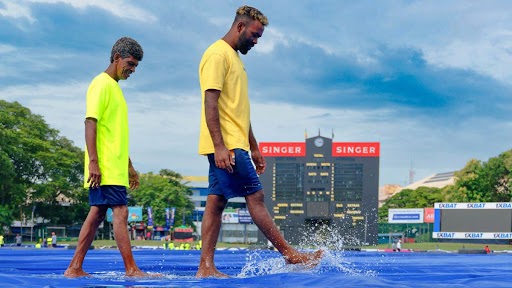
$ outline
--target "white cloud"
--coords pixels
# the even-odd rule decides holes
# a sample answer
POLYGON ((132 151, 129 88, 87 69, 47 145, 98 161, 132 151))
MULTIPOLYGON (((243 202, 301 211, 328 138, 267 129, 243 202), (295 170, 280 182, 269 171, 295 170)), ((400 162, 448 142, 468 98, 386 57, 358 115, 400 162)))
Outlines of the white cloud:
MULTIPOLYGON (((107 1, 101 0, 23 0, 19 3, 58 4, 64 4, 69 5, 77 9, 84 10, 90 7, 95 7, 106 11, 120 18, 139 21, 140 22, 153 22, 157 21, 157 17, 152 13, 149 12, 142 8, 130 4, 125 1, 119 0, 111 0, 107 1)), ((33 19, 27 6, 16 5, 19 9, 29 14, 25 17, 29 19, 33 19)))
POLYGON ((320 42, 316 42, 314 39, 310 39, 306 37, 292 34, 287 35, 276 28, 268 27, 270 28, 266 28, 262 37, 258 42, 254 49, 255 53, 267 54, 272 53, 276 47, 276 46, 281 45, 286 47, 292 45, 306 45, 312 47, 318 48, 322 50, 327 54, 333 54, 337 51, 328 45, 326 45, 320 42))
POLYGON ((512 71, 510 67, 512 63, 512 14, 509 13, 512 2, 504 1, 473 2, 463 1, 454 1, 446 3, 437 1, 388 1, 371 4, 360 2, 350 4, 344 3, 327 3, 322 15, 313 21, 307 21, 313 12, 299 9, 294 11, 295 17, 289 18, 289 26, 274 26, 285 35, 287 42, 296 45, 304 44, 320 48, 328 54, 340 55, 353 57, 361 63, 375 64, 374 53, 381 47, 392 49, 400 49, 407 47, 422 52, 428 64, 443 68, 453 68, 466 70, 489 76, 505 83, 512 84, 512 71), (369 20, 360 21, 363 17, 369 20))
POLYGON ((0 44, 0 54, 5 54, 16 51, 16 47, 15 47, 11 45, 0 44))
POLYGON ((79 147, 83 147, 83 121, 85 113, 85 95, 88 83, 71 83, 64 85, 54 85, 46 84, 32 85, 28 84, 22 85, 15 85, 0 89, 0 98, 10 102, 15 101, 30 109, 33 114, 42 115, 51 128, 59 130, 61 135, 71 140, 79 147))
POLYGON ((285 37, 283 33, 281 33, 278 29, 270 28, 270 27, 265 29, 262 38, 258 39, 258 44, 253 48, 254 52, 264 54, 268 54, 273 52, 276 46, 280 44, 284 46, 288 46, 288 41, 285 37))
POLYGON ((498 31, 487 31, 486 36, 478 39, 454 39, 448 43, 442 50, 437 47, 429 47, 424 49, 426 59, 432 64, 441 67, 446 67, 473 70, 492 77, 500 81, 507 83, 512 84, 512 71, 510 67, 512 64, 512 30, 502 30, 498 31))
POLYGON ((207 19, 207 21, 215 26, 219 27, 226 28, 230 27, 233 21, 231 18, 231 20, 227 18, 223 17, 211 17, 207 19))
POLYGON ((29 8, 23 5, 22 6, 23 2, 17 2, 6 0, 0 0, 0 3, 5 7, 4 9, 0 9, 0 15, 4 17, 18 19, 25 19, 31 23, 35 22, 35 20, 32 16, 29 8))
POLYGON ((390 15, 400 17, 398 21, 392 20, 393 25, 384 30, 381 36, 375 35, 383 43, 387 42, 391 45, 398 46, 414 47, 423 52, 426 60, 429 64, 443 68, 453 68, 471 71, 492 77, 505 83, 512 84, 512 72, 509 67, 512 63, 512 16, 509 12, 511 3, 506 1, 484 2, 472 2, 462 1, 458 2, 445 3, 441 6, 434 2, 416 2, 402 9, 396 10, 401 15, 390 15))

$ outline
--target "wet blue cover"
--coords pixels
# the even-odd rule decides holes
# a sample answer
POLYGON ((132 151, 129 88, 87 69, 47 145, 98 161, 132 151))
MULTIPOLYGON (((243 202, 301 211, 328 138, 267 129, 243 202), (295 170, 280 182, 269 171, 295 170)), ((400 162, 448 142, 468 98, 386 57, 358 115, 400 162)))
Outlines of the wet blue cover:
POLYGON ((134 249, 134 256, 140 268, 148 273, 162 273, 163 277, 152 279, 136 279, 124 277, 124 266, 119 252, 114 249, 97 249, 89 251, 84 263, 84 270, 92 275, 92 277, 73 279, 64 278, 63 274, 75 250, 62 248, 48 248, 44 249, 4 247, 0 250, 0 279, 1 287, 416 287, 512 287, 512 253, 472 254, 442 253, 404 253, 327 251, 320 265, 311 271, 295 265, 286 265, 278 252, 267 250, 245 250, 241 249, 217 251, 215 260, 220 271, 231 275, 230 279, 195 279, 200 251, 186 251, 155 249, 134 249))

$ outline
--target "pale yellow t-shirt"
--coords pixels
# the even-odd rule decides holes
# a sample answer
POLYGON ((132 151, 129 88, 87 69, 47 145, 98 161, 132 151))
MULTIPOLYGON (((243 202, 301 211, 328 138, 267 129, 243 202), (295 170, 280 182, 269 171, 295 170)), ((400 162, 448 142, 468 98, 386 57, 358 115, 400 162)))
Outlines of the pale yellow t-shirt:
MULTIPOLYGON (((126 102, 121 89, 118 83, 106 73, 103 72, 94 78, 90 84, 87 92, 86 101, 86 118, 95 118, 97 121, 97 144, 98 161, 101 174, 101 185, 116 185, 129 187, 128 169, 129 163, 129 140, 128 117, 128 110, 126 102)), ((84 175, 84 187, 88 189, 90 185, 87 181, 89 174, 89 157, 86 144, 84 175)))
POLYGON ((249 138, 250 118, 250 107, 248 93, 248 84, 247 75, 242 61, 236 51, 228 44, 224 40, 220 39, 211 45, 204 53, 199 66, 199 77, 202 96, 202 106, 199 145, 198 153, 203 155, 214 153, 214 146, 206 123, 204 102, 205 98, 205 91, 209 89, 221 90, 218 105, 221 130, 225 145, 229 149, 240 148, 247 151, 250 150, 249 138))

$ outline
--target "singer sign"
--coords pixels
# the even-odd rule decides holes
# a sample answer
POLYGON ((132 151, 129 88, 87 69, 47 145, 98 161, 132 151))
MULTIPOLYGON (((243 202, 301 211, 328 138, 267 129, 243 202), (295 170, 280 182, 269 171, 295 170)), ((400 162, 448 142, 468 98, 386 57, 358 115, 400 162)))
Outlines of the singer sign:
POLYGON ((339 143, 334 142, 336 143, 332 143, 332 156, 337 157, 378 157, 380 154, 380 142, 347 142, 339 143))
POLYGON ((262 156, 277 157, 304 157, 306 154, 306 144, 301 142, 260 142, 259 146, 262 156))

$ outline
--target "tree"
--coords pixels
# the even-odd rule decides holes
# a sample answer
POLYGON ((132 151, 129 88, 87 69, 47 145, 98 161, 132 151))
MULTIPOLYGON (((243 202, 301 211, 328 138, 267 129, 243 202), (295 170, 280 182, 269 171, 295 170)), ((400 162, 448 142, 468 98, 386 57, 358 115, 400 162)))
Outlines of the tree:
POLYGON ((30 215, 35 204, 36 208, 36 214, 57 224, 74 222, 73 214, 67 213, 70 207, 57 206, 59 198, 68 199, 76 205, 84 207, 83 198, 79 190, 83 180, 83 151, 73 145, 73 142, 59 135, 59 131, 51 128, 40 115, 32 114, 30 110, 17 102, 10 103, 0 99, 0 205, 2 213, 0 219, 6 219, 6 223, 1 224, 8 226, 12 223, 12 219, 19 219, 19 214, 30 215))
MULTIPOLYGON (((192 222, 186 223, 182 223, 182 217, 183 213, 191 213, 194 209, 194 205, 189 198, 192 194, 191 189, 182 183, 183 179, 180 174, 168 169, 162 169, 157 176, 152 173, 140 175, 140 188, 129 192, 129 206, 143 206, 144 208, 151 207, 153 212, 153 220, 156 226, 164 226, 165 222, 165 208, 176 207, 176 211, 175 226, 184 225, 189 225, 193 226, 192 222)), ((147 221, 147 216, 144 216, 144 221, 147 221)))
POLYGON ((512 167, 512 149, 501 154, 497 157, 492 158, 486 163, 484 163, 481 176, 484 187, 483 188, 487 193, 492 202, 509 202, 512 198, 512 183, 510 179, 510 174, 512 167))
POLYGON ((510 173, 512 170, 512 150, 509 150, 496 157, 491 158, 486 162, 482 162, 474 159, 469 161, 463 169, 455 174, 457 178, 450 201, 457 202, 506 202, 511 201, 512 195, 512 183, 510 179, 510 173))
POLYGON ((3 235, 5 232, 3 228, 5 227, 9 227, 10 225, 14 220, 14 215, 13 215, 11 207, 10 207, 7 205, 0 205, 0 235, 3 235))

